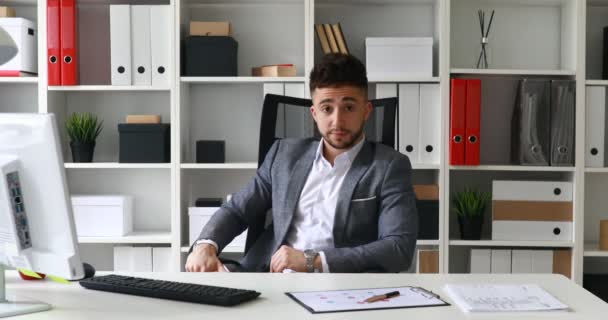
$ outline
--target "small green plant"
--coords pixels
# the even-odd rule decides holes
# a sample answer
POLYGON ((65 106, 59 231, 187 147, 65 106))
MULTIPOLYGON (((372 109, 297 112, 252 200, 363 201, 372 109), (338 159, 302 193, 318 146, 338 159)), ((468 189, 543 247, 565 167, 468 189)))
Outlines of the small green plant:
POLYGON ((72 113, 66 121, 66 126, 67 132, 72 142, 87 143, 94 143, 96 139, 99 135, 102 129, 103 121, 99 121, 97 117, 90 113, 72 113))
POLYGON ((490 198, 490 193, 486 192, 477 191, 467 188, 463 191, 459 192, 455 192, 453 200, 454 208, 459 217, 466 218, 474 218, 478 217, 482 215, 488 202, 490 198))

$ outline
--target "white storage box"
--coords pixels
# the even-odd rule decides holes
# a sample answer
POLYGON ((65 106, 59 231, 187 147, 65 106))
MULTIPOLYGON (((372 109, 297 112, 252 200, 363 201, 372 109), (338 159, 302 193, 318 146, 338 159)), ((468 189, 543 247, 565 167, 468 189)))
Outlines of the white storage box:
POLYGON ((171 272, 171 247, 152 247, 152 272, 171 272))
POLYGON ((20 72, 37 73, 37 35, 36 26, 34 22, 21 18, 16 18, 0 18, 0 31, 10 38, 10 43, 6 46, 0 47, 0 57, 7 55, 12 58, 6 62, 0 65, 0 71, 13 71, 20 72))
POLYGON ((72 203, 77 232, 78 236, 113 237, 125 236, 132 231, 132 219, 133 201, 131 196, 119 195, 72 195, 72 203))
MULTIPOLYGON (((220 208, 216 207, 189 207, 189 239, 191 244, 198 239, 199 235, 205 225, 210 219, 213 214, 220 208)), ((245 231, 235 238, 228 246, 231 247, 244 247, 246 243, 247 231, 245 231)))
POLYGON ((152 248, 148 247, 116 246, 118 247, 114 247, 114 271, 129 272, 153 272, 152 248))
POLYGON ((433 67, 433 38, 427 37, 412 38, 408 37, 392 37, 386 38, 366 38, 366 66, 369 78, 396 77, 408 77, 412 76, 419 77, 432 77, 433 67))

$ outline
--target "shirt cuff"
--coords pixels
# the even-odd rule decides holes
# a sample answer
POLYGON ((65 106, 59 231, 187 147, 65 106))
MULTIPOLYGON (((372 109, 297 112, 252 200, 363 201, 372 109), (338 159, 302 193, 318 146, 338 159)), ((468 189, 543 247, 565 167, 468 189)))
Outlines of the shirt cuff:
POLYGON ((320 259, 321 257, 322 269, 323 269, 322 272, 325 273, 330 273, 330 271, 327 262, 326 257, 323 251, 320 251, 319 253, 320 259))
POLYGON ((217 243, 212 240, 208 239, 201 239, 203 240, 198 240, 194 243, 194 247, 195 247, 201 244, 209 244, 213 245, 218 253, 219 253, 219 248, 217 244, 217 243))

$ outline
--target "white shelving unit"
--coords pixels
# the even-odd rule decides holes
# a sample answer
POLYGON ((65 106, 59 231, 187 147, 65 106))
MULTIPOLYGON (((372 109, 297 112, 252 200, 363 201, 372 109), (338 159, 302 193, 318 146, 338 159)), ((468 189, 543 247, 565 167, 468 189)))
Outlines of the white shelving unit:
POLYGON ((79 242, 89 244, 171 244, 171 232, 134 232, 125 236, 121 237, 79 237, 79 242))
POLYGON ((554 248, 564 247, 569 248, 574 246, 574 242, 552 241, 509 241, 487 240, 450 240, 449 243, 452 246, 479 247, 549 247, 554 248))
MULTIPOLYGON (((588 258, 608 257, 596 248, 599 219, 608 219, 608 201, 604 191, 608 185, 608 168, 585 168, 585 86, 607 86, 608 80, 602 79, 603 28, 608 18, 608 0, 240 0, 80 0, 79 7, 81 86, 47 86, 46 53, 46 1, 12 0, 1 4, 16 7, 17 15, 37 22, 39 76, 24 78, 0 78, 0 112, 51 112, 56 114, 60 126, 71 112, 93 112, 104 120, 104 130, 98 140, 93 164, 72 163, 65 131, 61 132, 68 183, 72 193, 112 194, 121 193, 134 195, 134 234, 118 238, 80 238, 83 246, 103 249, 99 260, 111 261, 111 245, 171 245, 174 271, 181 270, 188 247, 188 209, 198 197, 223 197, 236 191, 250 179, 256 170, 260 118, 264 91, 267 86, 302 87, 308 96, 308 72, 322 56, 314 31, 314 24, 340 22, 351 53, 365 61, 365 37, 425 36, 433 38, 433 74, 429 77, 369 78, 372 98, 375 84, 396 83, 437 83, 440 87, 442 111, 437 123, 441 128, 440 164, 413 164, 413 183, 436 183, 440 188, 439 240, 419 240, 418 246, 439 249, 441 273, 460 271, 457 251, 475 247, 498 247, 568 248, 572 250, 572 278, 580 284, 588 258), (493 179, 518 179, 571 181, 574 185, 574 238, 571 242, 469 241, 460 240, 455 214, 451 212, 451 193, 471 184, 489 192, 493 179), (574 167, 512 166, 508 160, 509 113, 517 81, 526 77, 576 80, 576 154, 574 167), (171 42, 172 80, 168 87, 111 86, 109 75, 109 36, 108 5, 117 2, 131 4, 169 4, 175 16, 171 42), (191 77, 180 74, 180 41, 187 35, 189 20, 230 21, 238 46, 238 77, 191 77), (449 166, 449 86, 451 77, 482 79, 482 166, 449 166), (127 115, 135 113, 161 114, 163 121, 171 124, 171 162, 160 164, 118 164, 118 133, 116 127, 127 115), (474 69, 480 48, 477 9, 496 12, 489 40, 489 69, 474 69), (226 144, 226 164, 196 163, 196 140, 224 140, 226 144), (251 78, 251 67, 275 63, 293 63, 298 75, 288 78, 251 78)), ((487 221, 481 234, 488 240, 490 232, 487 221)), ((229 248, 230 253, 238 254, 243 248, 229 248)))

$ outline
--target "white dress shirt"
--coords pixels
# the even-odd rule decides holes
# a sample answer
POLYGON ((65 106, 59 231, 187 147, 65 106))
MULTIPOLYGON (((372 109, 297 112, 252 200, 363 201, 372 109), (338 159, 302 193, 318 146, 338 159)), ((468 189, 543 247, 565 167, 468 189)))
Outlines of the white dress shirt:
MULTIPOLYGON (((325 158, 323 154, 323 139, 319 144, 313 165, 300 195, 299 201, 290 227, 286 235, 286 244, 294 249, 302 251, 309 249, 317 250, 334 246, 333 237, 333 227, 336 207, 340 190, 345 177, 350 168, 352 163, 362 147, 365 139, 363 139, 347 151, 342 153, 335 158, 333 167, 325 158)), ((324 253, 321 250, 320 254, 323 272, 330 272, 324 253)))
MULTIPOLYGON (((336 207, 340 190, 345 177, 355 159, 363 145, 365 137, 348 151, 342 153, 335 158, 333 167, 325 158, 323 154, 323 139, 320 141, 312 167, 301 193, 297 207, 290 227, 286 235, 286 245, 301 251, 308 249, 318 250, 324 248, 333 247, 333 227, 336 207)), ((324 253, 320 250, 319 254, 321 259, 323 272, 330 272, 324 253)), ((197 241, 196 245, 203 243, 212 244, 218 250, 217 242, 207 239, 197 241)))

